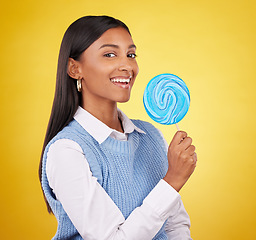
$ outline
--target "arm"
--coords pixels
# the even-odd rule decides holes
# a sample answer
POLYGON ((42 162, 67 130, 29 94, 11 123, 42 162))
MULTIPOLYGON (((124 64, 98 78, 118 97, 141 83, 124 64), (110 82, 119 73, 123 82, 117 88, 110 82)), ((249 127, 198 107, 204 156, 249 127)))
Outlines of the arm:
POLYGON ((166 224, 165 229, 168 236, 168 239, 175 240, 192 240, 191 236, 190 235, 190 220, 188 215, 181 200, 180 200, 176 206, 177 208, 177 210, 174 215, 169 217, 166 224))
MULTIPOLYGON (((176 206, 177 210, 173 212, 175 212, 175 214, 169 217, 166 224, 165 229, 169 239, 176 240, 191 240, 190 231, 190 220, 188 215, 181 200, 181 198, 176 206)), ((169 147, 167 142, 165 140, 163 135, 161 131, 159 129, 159 132, 163 139, 165 143, 166 151, 168 152, 169 147)))
POLYGON ((176 206, 181 196, 166 182, 162 179, 144 200, 143 204, 132 212, 129 217, 125 220, 121 212, 97 181, 96 177, 93 177, 82 150, 78 144, 70 140, 63 139, 55 142, 50 148, 47 157, 47 161, 46 170, 49 183, 57 198, 62 204, 69 217, 82 237, 89 240, 94 239, 130 239, 138 239, 138 235, 142 239, 152 239, 162 226, 165 221, 170 215, 174 215, 177 210, 176 206))

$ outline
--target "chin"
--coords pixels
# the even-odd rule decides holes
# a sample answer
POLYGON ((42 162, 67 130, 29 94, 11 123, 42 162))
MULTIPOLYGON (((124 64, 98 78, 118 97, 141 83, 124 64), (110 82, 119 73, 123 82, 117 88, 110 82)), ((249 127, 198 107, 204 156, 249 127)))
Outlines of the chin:
POLYGON ((117 100, 117 102, 121 103, 125 103, 129 101, 130 97, 131 96, 127 97, 124 97, 117 100))

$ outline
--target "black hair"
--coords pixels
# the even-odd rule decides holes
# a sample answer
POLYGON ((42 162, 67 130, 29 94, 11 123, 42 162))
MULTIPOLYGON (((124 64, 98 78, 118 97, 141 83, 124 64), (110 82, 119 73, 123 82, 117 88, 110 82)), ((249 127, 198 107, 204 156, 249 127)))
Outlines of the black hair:
MULTIPOLYGON (((68 74, 67 71, 68 62, 69 58, 73 58, 74 60, 78 60, 83 52, 105 32, 109 29, 114 28, 121 27, 127 30, 130 35, 130 32, 127 26, 119 20, 108 16, 86 16, 80 18, 71 24, 66 31, 63 37, 59 53, 57 72, 55 94, 50 117, 42 150, 39 168, 39 177, 41 183, 42 171, 42 164, 44 151, 49 141, 71 121, 81 101, 81 93, 77 91, 76 84, 76 79, 71 78, 68 74)), ((47 206, 48 212, 52 214, 52 211, 44 195, 47 206)))

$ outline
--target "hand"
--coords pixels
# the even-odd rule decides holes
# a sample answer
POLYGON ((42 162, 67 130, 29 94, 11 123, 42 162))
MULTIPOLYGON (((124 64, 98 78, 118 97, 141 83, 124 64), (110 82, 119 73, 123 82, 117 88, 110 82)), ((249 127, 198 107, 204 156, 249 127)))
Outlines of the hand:
POLYGON ((195 146, 191 145, 192 139, 188 137, 186 132, 182 131, 178 131, 174 136, 169 146, 168 151, 167 158, 168 156, 169 167, 164 180, 172 186, 175 190, 179 192, 182 187, 186 182, 189 178, 193 172, 196 166, 197 160, 197 156, 195 152, 195 146))

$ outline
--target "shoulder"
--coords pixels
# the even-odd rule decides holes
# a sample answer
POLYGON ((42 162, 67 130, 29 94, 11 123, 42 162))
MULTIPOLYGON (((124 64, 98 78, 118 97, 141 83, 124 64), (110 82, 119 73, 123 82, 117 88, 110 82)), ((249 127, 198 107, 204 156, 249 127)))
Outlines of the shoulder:
MULTIPOLYGON (((58 144, 56 145, 61 145, 65 147, 66 145, 71 143, 72 141, 78 144, 79 145, 81 145, 82 142, 85 142, 85 138, 86 139, 90 138, 90 136, 87 132, 76 120, 72 120, 71 122, 60 131, 58 132, 56 136, 51 139, 47 146, 49 147, 57 141, 58 141, 58 144), (60 142, 57 140, 61 140, 62 139, 71 140, 69 141, 60 141, 60 142)), ((73 145, 74 145, 74 143, 70 144, 73 145)))
POLYGON ((148 122, 140 120, 131 119, 131 120, 134 124, 134 125, 142 130, 146 133, 152 134, 156 134, 162 136, 162 134, 160 134, 160 130, 155 127, 154 125, 148 122))
POLYGON ((135 126, 147 129, 148 128, 156 128, 153 126, 154 125, 150 123, 142 120, 135 119, 131 119, 131 120, 135 126))
POLYGON ((97 161, 99 157, 96 145, 88 133, 75 121, 70 124, 61 130, 47 145, 44 152, 43 162, 46 166, 48 170, 50 169, 54 169, 54 166, 60 166, 64 165, 68 166, 75 163, 78 165, 82 163, 86 160, 89 164, 91 170, 101 184, 102 178, 99 165, 97 161), (75 127, 71 126, 75 123, 75 127))
POLYGON ((136 120, 132 119, 132 121, 136 127, 137 127, 144 131, 148 137, 149 136, 151 139, 152 141, 152 138, 154 142, 161 145, 165 150, 166 152, 168 148, 168 144, 165 139, 162 132, 152 124, 148 122, 140 120, 136 120))
POLYGON ((79 133, 81 130, 78 123, 74 120, 73 120, 53 137, 48 143, 44 151, 44 158, 46 158, 48 154, 49 150, 51 150, 51 152, 62 152, 63 150, 70 149, 79 150, 79 152, 81 148, 80 145, 81 145, 79 139, 80 138, 79 133))
POLYGON ((61 138, 52 143, 49 147, 47 155, 49 156, 49 155, 53 156, 53 157, 57 155, 60 156, 64 157, 67 153, 72 152, 76 152, 83 153, 81 146, 76 142, 74 140, 63 138, 61 138))

